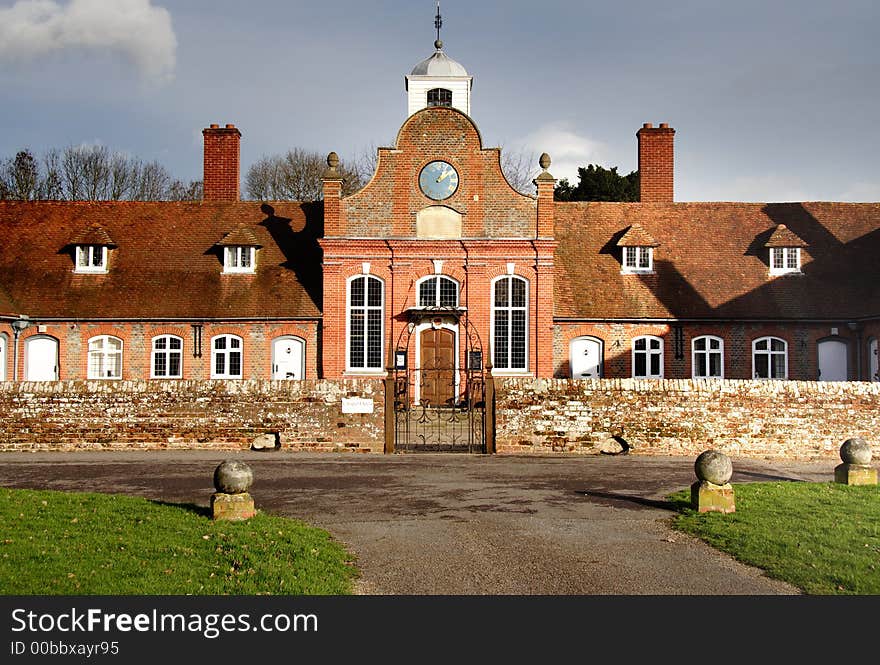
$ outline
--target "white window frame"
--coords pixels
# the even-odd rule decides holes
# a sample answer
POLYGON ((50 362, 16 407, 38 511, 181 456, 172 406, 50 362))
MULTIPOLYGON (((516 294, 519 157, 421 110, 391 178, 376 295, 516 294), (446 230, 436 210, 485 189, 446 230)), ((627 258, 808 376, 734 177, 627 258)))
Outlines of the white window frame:
POLYGON ((88 352, 87 365, 87 379, 92 380, 121 380, 123 371, 123 356, 124 344, 123 340, 112 335, 99 335, 89 339, 87 343, 88 352), (104 372, 108 366, 112 366, 112 356, 118 356, 118 373, 113 375, 107 374, 101 376, 98 372, 99 368, 104 372), (118 350, 110 349, 107 344, 112 340, 119 343, 118 350), (100 343, 100 348, 93 349, 93 344, 100 343), (94 356, 96 360, 92 361, 94 356))
POLYGON ((167 334, 154 336, 151 341, 151 353, 150 366, 151 378, 156 379, 179 379, 183 377, 183 351, 184 343, 183 338, 177 335, 167 334), (166 372, 171 366, 170 360, 173 353, 180 356, 178 366, 179 369, 177 374, 166 373, 165 375, 156 375, 156 358, 160 355, 164 355, 166 360, 166 372), (164 349, 157 349, 156 345, 159 340, 165 340, 169 343, 172 339, 180 342, 180 349, 171 349, 170 344, 164 349))
POLYGON ((867 342, 868 366, 868 381, 880 381, 880 343, 878 343, 878 338, 871 336, 867 342))
POLYGON ((664 356, 665 352, 664 345, 664 340, 660 337, 652 335, 644 335, 633 338, 632 342, 631 361, 632 378, 639 379, 662 379, 664 376, 664 356), (645 365, 646 373, 643 375, 636 375, 636 355, 641 353, 645 354, 645 365), (651 357, 655 355, 659 356, 659 374, 650 374, 651 357), (637 351, 636 346, 640 340, 646 340, 646 349, 637 351), (650 348, 650 341, 655 341, 659 342, 659 350, 654 350, 650 348))
POLYGON ((723 338, 713 335, 702 335, 692 339, 692 379, 724 379, 724 342, 723 338), (698 374, 698 370, 699 364, 697 359, 698 355, 707 355, 706 367, 710 367, 708 356, 716 354, 720 356, 720 375, 716 376, 698 374), (707 344, 706 350, 697 350, 696 345, 699 340, 705 340, 707 344), (712 342, 718 342, 718 349, 711 349, 710 347, 712 342))
POLYGON ((781 275, 801 272, 801 252, 799 247, 770 247, 770 275, 781 275))
POLYGON ((653 259, 653 247, 647 246, 623 246, 622 267, 622 274, 646 274, 654 272, 653 259), (647 259, 647 267, 643 266, 644 259, 647 259))
POLYGON ((0 333, 0 381, 6 381, 7 365, 7 359, 8 339, 6 333, 0 333))
MULTIPOLYGON (((529 372, 530 350, 529 346, 530 342, 529 336, 530 328, 530 281, 518 275, 505 274, 492 280, 490 292, 491 304, 490 328, 493 374, 524 374, 529 372), (515 279, 525 284, 525 306, 515 306, 511 305, 496 307, 496 292, 497 284, 503 280, 510 280, 511 285, 515 279), (524 367, 512 367, 512 314, 515 310, 525 312, 524 331, 524 367), (495 326, 496 314, 498 310, 505 310, 508 314, 507 339, 507 359, 508 367, 499 368, 495 361, 496 333, 495 326)), ((509 297, 512 293, 512 287, 508 292, 509 297)))
POLYGON ((243 378, 244 368, 244 349, 243 338, 237 335, 231 334, 222 334, 211 337, 211 379, 227 379, 234 380, 243 378), (237 350, 239 357, 239 365, 240 373, 235 376, 229 372, 230 364, 229 359, 235 348, 228 342, 233 340, 238 342, 237 350), (224 370, 221 374, 216 371, 216 359, 219 354, 225 356, 224 365, 224 370), (227 339, 227 345, 222 349, 215 348, 217 339, 227 339))
POLYGON ((752 375, 755 380, 788 380, 788 344, 784 339, 773 336, 763 336, 752 341, 752 375), (768 355, 768 373, 772 373, 772 369, 773 365, 772 360, 774 355, 782 355, 784 358, 784 375, 781 377, 776 376, 758 377, 756 365, 757 356, 760 352, 761 355, 768 355), (780 341, 783 345, 783 351, 772 351, 773 341, 780 341), (768 350, 758 350, 757 345, 764 341, 768 341, 768 350))
POLYGON ((103 245, 77 245, 75 249, 75 267, 74 272, 79 273, 107 273, 108 251, 108 247, 103 245), (100 265, 96 265, 98 256, 100 256, 100 265))
POLYGON ((370 274, 359 274, 349 277, 346 284, 346 331, 345 360, 347 372, 366 374, 385 374, 383 356, 385 345, 385 281, 378 277, 370 274), (351 354, 352 334, 351 329, 353 309, 351 295, 352 284, 355 280, 365 278, 364 299, 364 305, 356 308, 364 311, 363 366, 352 366, 351 361, 351 354), (380 363, 378 367, 369 365, 369 311, 380 311, 380 338, 379 342, 380 354, 380 363), (380 306, 369 305, 369 286, 370 280, 375 280, 381 285, 380 306))
POLYGON ((420 279, 416 282, 416 289, 417 307, 423 308, 434 307, 440 307, 440 288, 441 280, 447 280, 455 285, 456 291, 455 304, 452 306, 458 308, 460 300, 460 283, 453 278, 447 275, 437 274, 433 274, 420 279), (422 284, 430 280, 435 280, 435 284, 433 304, 429 305, 422 305, 421 300, 421 288, 422 284))
POLYGON ((234 245, 224 246, 224 273, 238 273, 251 274, 255 272, 256 254, 256 248, 252 246, 234 245), (249 265, 242 265, 245 263, 249 265))

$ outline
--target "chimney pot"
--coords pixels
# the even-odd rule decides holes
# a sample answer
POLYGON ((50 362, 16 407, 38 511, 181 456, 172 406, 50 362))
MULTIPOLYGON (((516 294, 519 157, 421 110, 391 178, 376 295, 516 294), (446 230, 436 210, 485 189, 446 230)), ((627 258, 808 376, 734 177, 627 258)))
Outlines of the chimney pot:
POLYGON ((235 127, 235 125, 233 124, 226 124, 226 128, 229 129, 234 129, 235 127))
POLYGON ((643 128, 648 129, 652 128, 654 124, 647 122, 643 124, 643 128))
POLYGON ((210 123, 210 128, 213 129, 217 129, 219 128, 219 124, 213 123, 211 125, 210 123))
POLYGON ((667 123, 660 123, 659 127, 662 129, 667 129, 669 128, 669 124, 667 123))

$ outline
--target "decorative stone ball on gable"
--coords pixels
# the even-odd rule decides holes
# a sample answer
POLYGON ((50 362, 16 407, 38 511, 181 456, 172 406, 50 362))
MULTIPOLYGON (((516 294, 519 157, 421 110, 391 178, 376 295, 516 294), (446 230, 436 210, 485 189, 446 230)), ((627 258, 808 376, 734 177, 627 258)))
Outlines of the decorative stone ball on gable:
POLYGON ((213 481, 216 491, 227 494, 242 494, 247 492, 253 481, 253 473, 250 467, 244 462, 237 460, 226 460, 215 469, 213 481))
POLYGON ((726 485, 732 476, 733 470, 732 463, 729 457, 724 453, 714 450, 707 450, 699 455, 695 462, 694 468, 697 478, 701 481, 706 481, 715 485, 726 485))
POLYGON ((847 440, 843 443, 840 449, 840 457, 844 464, 865 465, 870 465, 872 458, 872 452, 870 444, 864 439, 859 437, 855 437, 847 440))

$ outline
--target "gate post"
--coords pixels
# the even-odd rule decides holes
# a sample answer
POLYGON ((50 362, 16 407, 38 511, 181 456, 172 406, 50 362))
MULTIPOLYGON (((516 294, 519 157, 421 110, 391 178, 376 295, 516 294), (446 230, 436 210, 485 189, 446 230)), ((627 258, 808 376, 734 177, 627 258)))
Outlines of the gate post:
POLYGON ((386 377, 384 381, 385 389, 385 414, 384 437, 384 454, 391 454, 395 452, 395 380, 393 370, 389 369, 386 377))
POLYGON ((485 448, 486 454, 495 454, 496 450, 495 431, 495 389, 494 378, 492 374, 492 365, 487 365, 486 369, 485 392, 484 436, 485 448))

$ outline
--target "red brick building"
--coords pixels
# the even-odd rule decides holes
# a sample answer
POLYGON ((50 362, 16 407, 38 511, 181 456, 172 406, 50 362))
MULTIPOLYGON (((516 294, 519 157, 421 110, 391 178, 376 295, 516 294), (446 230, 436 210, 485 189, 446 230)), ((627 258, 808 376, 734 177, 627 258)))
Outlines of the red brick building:
MULTIPOLYGON (((379 377, 403 359, 409 366, 482 364, 497 375, 552 377, 739 378, 877 380, 880 327, 880 204, 808 203, 677 203, 673 201, 674 129, 646 124, 636 133, 642 196, 640 203, 562 203, 553 201, 552 166, 547 158, 530 197, 512 189, 501 170, 499 149, 486 147, 469 113, 472 79, 437 43, 437 50, 407 77, 409 111, 393 146, 379 149, 376 172, 364 189, 343 198, 334 153, 328 159, 323 203, 240 201, 239 130, 231 125, 205 128, 204 200, 196 203, 94 202, 0 202, 0 380, 132 379, 275 379, 379 377)), ((442 399, 428 388, 427 399, 442 399)))

